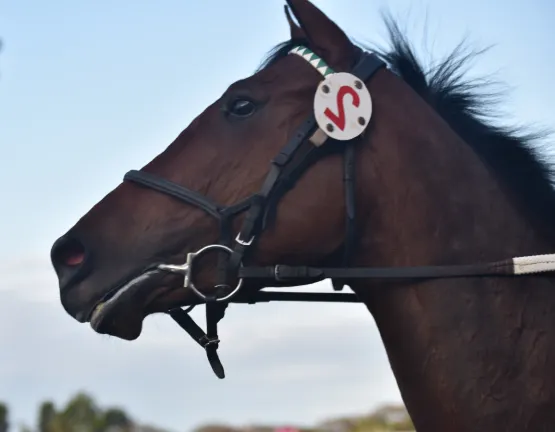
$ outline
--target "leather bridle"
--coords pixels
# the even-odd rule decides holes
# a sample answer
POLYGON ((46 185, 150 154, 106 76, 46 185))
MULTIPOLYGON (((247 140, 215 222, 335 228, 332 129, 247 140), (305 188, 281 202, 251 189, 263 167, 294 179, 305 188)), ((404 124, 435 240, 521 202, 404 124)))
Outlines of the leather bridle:
MULTIPOLYGON (((184 265, 163 264, 158 266, 159 270, 182 274, 186 280, 184 286, 195 292, 199 300, 186 310, 176 308, 166 312, 205 349, 212 369, 219 378, 225 378, 224 370, 217 353, 219 342, 217 327, 229 303, 252 303, 274 301, 360 302, 356 294, 338 293, 276 292, 242 290, 244 280, 256 280, 259 285, 271 286, 271 282, 307 284, 330 278, 336 291, 341 290, 345 282, 355 279, 413 279, 497 275, 513 275, 555 270, 555 255, 515 258, 492 263, 449 266, 433 266, 394 268, 352 268, 349 264, 355 245, 355 145, 360 137, 347 141, 337 141, 329 138, 320 128, 312 112, 270 164, 270 169, 259 192, 232 206, 222 206, 195 191, 144 171, 131 170, 124 176, 124 180, 155 190, 201 209, 219 221, 219 243, 206 246, 194 253, 188 254, 187 261, 184 265), (344 160, 344 190, 346 214, 346 230, 343 251, 342 267, 336 268, 277 265, 265 267, 245 267, 242 262, 254 249, 259 236, 267 226, 272 211, 286 191, 292 188, 309 166, 326 155, 343 151, 344 160), (215 287, 215 294, 209 295, 202 292, 195 286, 193 274, 194 262, 209 251, 218 251, 218 283, 215 287), (194 322, 189 313, 194 306, 205 302, 207 329, 206 333, 194 322), (238 235, 233 239, 232 224, 235 217, 247 211, 238 235), (233 290, 228 283, 231 275, 238 281, 233 290)), ((360 59, 350 72, 363 83, 369 81, 385 64, 375 53, 361 52, 360 59)), ((296 47, 291 52, 298 54, 300 49, 310 51, 304 47, 296 47)))

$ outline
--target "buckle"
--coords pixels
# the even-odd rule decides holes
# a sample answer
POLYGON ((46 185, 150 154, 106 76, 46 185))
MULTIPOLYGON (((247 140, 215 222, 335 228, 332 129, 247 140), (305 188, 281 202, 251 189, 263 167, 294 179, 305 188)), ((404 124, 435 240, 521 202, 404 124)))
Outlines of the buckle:
POLYGON ((211 346, 214 344, 217 349, 220 341, 217 337, 212 338, 206 335, 199 342, 202 347, 206 350, 211 346))
POLYGON ((240 231, 235 239, 235 240, 237 243, 243 246, 250 246, 253 242, 255 238, 254 234, 248 241, 245 241, 240 238, 241 232, 240 234, 240 231))
POLYGON ((280 282, 286 281, 284 280, 286 279, 282 279, 282 265, 277 264, 277 265, 274 266, 274 277, 275 281, 280 282))

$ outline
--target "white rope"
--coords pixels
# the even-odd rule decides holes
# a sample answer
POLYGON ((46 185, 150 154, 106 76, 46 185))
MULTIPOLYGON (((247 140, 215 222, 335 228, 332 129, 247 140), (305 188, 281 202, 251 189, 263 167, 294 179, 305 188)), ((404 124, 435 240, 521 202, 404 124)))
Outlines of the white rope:
POLYGON ((520 275, 525 274, 545 272, 555 271, 555 254, 547 254, 543 255, 539 255, 520 257, 516 257, 512 259, 514 267, 514 274, 520 275))

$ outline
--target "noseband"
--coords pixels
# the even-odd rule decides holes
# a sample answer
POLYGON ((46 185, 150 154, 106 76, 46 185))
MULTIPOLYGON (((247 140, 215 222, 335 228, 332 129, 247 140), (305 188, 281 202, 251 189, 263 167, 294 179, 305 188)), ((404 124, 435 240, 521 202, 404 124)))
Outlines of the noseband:
MULTIPOLYGON (((160 264, 158 270, 184 275, 184 288, 190 288, 200 299, 186 310, 176 308, 166 312, 205 350, 212 369, 219 378, 225 378, 224 370, 217 353, 219 342, 217 327, 229 303, 252 303, 273 301, 360 302, 356 294, 336 293, 269 292, 242 289, 245 280, 256 280, 258 285, 270 286, 274 282, 302 285, 330 278, 335 291, 340 291, 348 280, 376 278, 381 279, 419 279, 498 275, 518 275, 555 270, 555 254, 513 258, 497 262, 451 266, 430 266, 395 268, 348 267, 355 245, 355 145, 367 126, 359 116, 359 123, 364 126, 356 137, 348 139, 335 139, 332 124, 323 125, 317 115, 311 113, 271 163, 269 171, 259 192, 232 206, 222 206, 195 191, 144 171, 131 170, 124 176, 124 180, 155 190, 202 209, 219 221, 219 243, 208 245, 193 253, 188 254, 184 265, 160 264), (345 239, 343 247, 342 268, 276 265, 267 267, 246 267, 242 264, 254 248, 258 238, 267 226, 272 211, 286 191, 292 188, 310 165, 327 155, 343 151, 344 173, 343 177, 346 215, 345 239), (195 284, 193 270, 197 259, 211 252, 218 252, 218 283, 214 288, 214 293, 209 295, 200 291, 195 284), (194 306, 201 303, 206 303, 206 334, 188 314, 194 306), (235 216, 247 211, 238 235, 233 238, 232 223, 235 216), (231 278, 238 280, 232 287, 228 282, 231 278)), ((366 90, 365 84, 386 64, 374 53, 362 52, 360 59, 350 72, 357 88, 366 90)), ((289 52, 304 59, 325 78, 318 88, 326 87, 327 78, 337 74, 322 59, 306 47, 298 46, 289 52)))

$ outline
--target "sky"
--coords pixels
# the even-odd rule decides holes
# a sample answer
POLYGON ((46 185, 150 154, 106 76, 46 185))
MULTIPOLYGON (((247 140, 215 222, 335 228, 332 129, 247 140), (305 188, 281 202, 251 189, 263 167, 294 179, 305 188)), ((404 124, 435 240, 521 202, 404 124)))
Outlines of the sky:
MULTIPOLYGON (((233 82, 251 74, 271 47, 288 38, 288 27, 283 14, 283 0, 246 0, 201 2, 129 0, 82 2, 71 0, 0 0, 0 156, 0 374, 0 399, 10 403, 13 423, 33 425, 38 403, 47 397, 62 405, 75 392, 86 389, 103 405, 123 405, 138 421, 185 432, 205 422, 308 424, 336 416, 368 412, 379 404, 400 401, 400 396, 374 321, 363 305, 271 304, 231 306, 221 326, 221 357, 228 375, 222 382, 213 375, 201 349, 167 317, 148 317, 141 338, 130 343, 99 334, 69 318, 59 303, 56 279, 49 262, 50 244, 119 182, 127 170, 141 167, 164 149, 190 121, 233 82)), ((554 3, 550 0, 505 0, 500 8, 498 0, 441 1, 437 0, 320 0, 314 2, 357 41, 383 42, 386 29, 379 13, 386 9, 401 20, 424 59, 440 58, 465 37, 477 47, 493 46, 473 67, 471 74, 493 74, 509 86, 504 120, 555 128, 555 88, 554 3)), ((327 291, 329 284, 324 283, 316 287, 327 291)))

